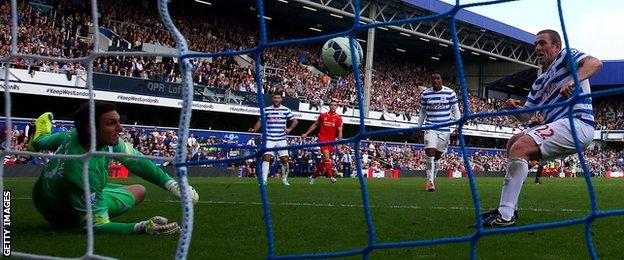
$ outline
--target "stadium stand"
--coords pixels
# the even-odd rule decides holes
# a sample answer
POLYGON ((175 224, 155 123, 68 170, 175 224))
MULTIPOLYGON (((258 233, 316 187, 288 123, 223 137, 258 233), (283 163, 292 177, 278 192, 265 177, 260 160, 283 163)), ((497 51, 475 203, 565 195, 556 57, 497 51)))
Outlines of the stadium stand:
MULTIPOLYGON (((92 46, 87 29, 90 21, 88 5, 75 5, 69 0, 48 1, 50 9, 35 8, 25 1, 19 5, 20 19, 19 41, 20 52, 57 57, 75 58, 88 55, 92 46)), ((321 69, 319 58, 313 53, 321 46, 308 45, 270 49, 265 54, 265 93, 271 93, 277 89, 285 89, 287 95, 312 104, 325 104, 332 98, 338 98, 344 107, 356 108, 357 104, 352 76, 344 79, 329 80, 326 76, 307 70, 307 64, 321 69)), ((425 86, 429 85, 429 72, 425 65, 413 63, 390 57, 376 57, 373 76, 371 109, 410 118, 418 115, 418 108, 411 106, 419 96, 425 86)), ((121 41, 130 43, 128 50, 140 50, 144 42, 172 48, 173 42, 159 20, 147 19, 158 15, 154 8, 143 9, 136 1, 121 5, 117 1, 99 2, 103 18, 101 23, 120 37, 121 41)), ((240 25, 235 22, 216 18, 208 22, 194 14, 179 17, 178 25, 190 41, 192 50, 207 51, 237 50, 247 48, 256 44, 257 31, 240 25)), ((94 62, 94 72, 169 82, 180 82, 177 64, 173 59, 150 57, 101 57, 94 62)), ((196 69, 193 76, 195 84, 240 91, 256 92, 252 70, 242 67, 231 57, 208 60, 195 60, 196 69)), ((61 63, 19 58, 14 59, 11 66, 15 68, 27 69, 33 73, 40 71, 76 75, 85 74, 84 65, 77 63, 61 63)), ((623 130, 622 111, 613 102, 605 104, 596 104, 598 130, 623 130)), ((502 101, 494 98, 484 98, 469 92, 471 111, 490 112, 501 110, 502 101)), ((505 126, 522 129, 522 125, 511 118, 503 116, 473 119, 470 123, 493 125, 501 128, 505 126)), ((0 41, 5 43, 0 48, 0 56, 6 56, 8 52, 9 26, 4 26, 0 31, 0 41)), ((9 4, 5 2, 0 7, 4 24, 8 24, 9 4)), ((447 77, 444 84, 458 91, 457 81, 447 77)), ((273 39, 280 39, 284 36, 278 35, 273 39)))

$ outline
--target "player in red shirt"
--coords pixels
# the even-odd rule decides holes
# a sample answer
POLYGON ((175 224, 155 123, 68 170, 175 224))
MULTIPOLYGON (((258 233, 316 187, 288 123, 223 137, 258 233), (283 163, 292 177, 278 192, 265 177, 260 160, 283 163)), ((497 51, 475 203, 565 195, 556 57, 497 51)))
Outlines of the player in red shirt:
MULTIPOLYGON (((318 118, 301 137, 304 139, 314 130, 319 126, 318 142, 329 142, 342 139, 342 133, 343 125, 341 116, 336 113, 336 110, 338 105, 337 101, 333 100, 330 103, 330 112, 322 113, 318 118)), ((324 168, 333 184, 336 180, 333 175, 333 164, 330 155, 334 149, 333 145, 324 145, 320 147, 323 154, 323 160, 317 166, 310 180, 310 184, 313 184, 315 179, 321 172, 324 168)))

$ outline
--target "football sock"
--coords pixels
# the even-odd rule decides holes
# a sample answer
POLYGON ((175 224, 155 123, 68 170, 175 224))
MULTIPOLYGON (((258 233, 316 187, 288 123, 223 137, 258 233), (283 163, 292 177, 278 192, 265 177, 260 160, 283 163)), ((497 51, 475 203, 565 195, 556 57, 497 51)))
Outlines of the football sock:
POLYGON ((434 182, 435 179, 438 171, 440 167, 440 160, 435 160, 434 158, 434 162, 433 166, 431 182, 434 182))
POLYGON ((426 168, 425 168, 428 180, 433 183, 434 173, 435 164, 434 159, 436 158, 427 156, 426 158, 425 165, 426 168))
POLYGON ((333 176, 333 166, 331 160, 330 161, 326 161, 325 164, 325 169, 327 173, 329 178, 332 178, 333 176))
POLYGON ((524 181, 528 174, 528 162, 521 158, 515 158, 509 160, 507 167, 505 179, 502 189, 502 192, 499 205, 499 210, 504 220, 511 220, 517 207, 519 195, 524 181))
POLYGON ((280 162, 282 176, 282 180, 286 180, 288 176, 288 163, 285 164, 281 163, 280 162))
POLYGON ((269 173, 270 163, 266 161, 263 161, 262 166, 262 176, 263 184, 267 184, 268 175, 269 173))
POLYGON ((312 177, 315 178, 319 176, 321 171, 322 171, 324 167, 324 163, 323 162, 319 162, 321 163, 318 163, 313 173, 312 177))

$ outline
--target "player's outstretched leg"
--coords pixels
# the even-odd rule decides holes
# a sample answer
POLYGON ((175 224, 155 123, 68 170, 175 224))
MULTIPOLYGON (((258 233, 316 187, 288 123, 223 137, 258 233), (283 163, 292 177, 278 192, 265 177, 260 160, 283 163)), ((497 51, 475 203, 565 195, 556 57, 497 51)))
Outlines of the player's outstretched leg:
POLYGON ((37 139, 43 135, 47 135, 51 134, 52 130, 52 126, 53 114, 50 112, 45 112, 36 119, 35 118, 34 125, 35 129, 34 132, 28 141, 28 145, 27 150, 30 151, 37 151, 38 149, 35 144, 37 139))
POLYGON ((522 158, 514 158, 509 161, 500 199, 499 208, 492 212, 484 221, 484 227, 502 227, 515 225, 517 218, 516 208, 519 196, 523 183, 527 176, 528 172, 528 161, 522 158))
POLYGON ((507 165, 505 180, 503 185, 498 210, 484 220, 484 227, 501 227, 515 225, 516 219, 517 221, 515 212, 517 207, 519 195, 523 184, 528 174, 529 168, 528 158, 540 153, 538 144, 528 135, 524 135, 517 140, 511 147, 509 157, 509 161, 507 165))

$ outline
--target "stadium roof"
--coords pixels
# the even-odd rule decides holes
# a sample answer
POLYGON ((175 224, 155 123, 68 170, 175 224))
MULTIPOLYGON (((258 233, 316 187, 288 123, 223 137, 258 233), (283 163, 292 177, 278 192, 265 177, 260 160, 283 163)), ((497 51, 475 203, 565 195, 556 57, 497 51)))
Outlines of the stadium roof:
MULTIPOLYGON (((269 36, 273 36, 286 33, 293 38, 307 37, 327 33, 333 33, 349 29, 353 24, 352 20, 346 17, 340 18, 330 16, 330 12, 314 11, 304 8, 302 4, 292 1, 287 4, 276 0, 265 2, 265 16, 268 17, 266 22, 269 36), (311 27, 316 29, 311 31, 311 27)), ((410 36, 404 33, 386 29, 380 29, 376 31, 375 49, 376 55, 382 55, 407 59, 412 59, 422 64, 453 61, 455 60, 453 49, 446 44, 442 44, 419 37, 410 36)), ((214 15, 227 15, 229 19, 246 23, 251 28, 257 28, 257 23, 255 3, 245 0, 232 0, 213 3, 210 10, 215 11, 214 15), (232 11, 232 8, 239 8, 239 11, 232 11)), ((487 55, 476 55, 467 50, 461 54, 465 62, 491 62, 487 55)), ((356 36, 366 50, 367 31, 362 31, 356 36)), ((406 4, 400 1, 389 1, 396 9, 405 8, 406 4)), ((432 28, 431 25, 425 24, 420 28, 432 28)), ((421 11, 423 15, 431 11, 421 11)), ((477 28, 472 30, 481 33, 477 28)), ((441 24, 437 27, 447 27, 441 24)), ((334 2, 343 0, 334 0, 334 2)))
MULTIPOLYGON (((506 24, 484 16, 475 13, 465 9, 461 9, 456 16, 458 20, 466 22, 503 35, 517 39, 530 44, 533 44, 535 39, 535 34, 530 33, 512 26, 506 24)), ((436 13, 442 13, 451 9, 455 6, 439 0, 402 0, 404 2, 417 7, 429 10, 436 13)))
MULTIPOLYGON (((457 14, 458 20, 457 26, 459 43, 469 53, 479 53, 481 59, 505 60, 536 68, 537 55, 534 50, 533 43, 534 35, 503 23, 466 10, 462 10, 457 14)), ((350 28, 353 23, 354 11, 353 0, 271 0, 264 2, 265 8, 265 15, 275 19, 271 22, 266 23, 286 27, 301 27, 294 31, 301 33, 311 28, 323 33, 336 32, 350 28)), ((403 45, 404 47, 396 46, 396 48, 405 49, 405 43, 414 46, 419 44, 418 52, 423 54, 427 60, 433 55, 441 55, 440 60, 452 59, 451 36, 448 23, 450 19, 446 18, 424 21, 417 21, 410 23, 379 27, 377 31, 377 42, 393 41, 393 45, 403 45), (430 51, 438 45, 444 49, 430 51), (394 38, 392 34, 399 36, 394 38)), ((361 23, 390 22, 431 15, 449 10, 453 6, 436 0, 361 0, 361 23)), ((240 7, 247 6, 254 12, 252 17, 256 16, 254 1, 232 0, 226 2, 240 7)), ((217 6, 217 1, 212 7, 217 6)))
POLYGON ((600 86, 612 86, 617 85, 624 86, 624 60, 608 60, 603 62, 603 68, 595 75, 590 79, 590 84, 600 86))

